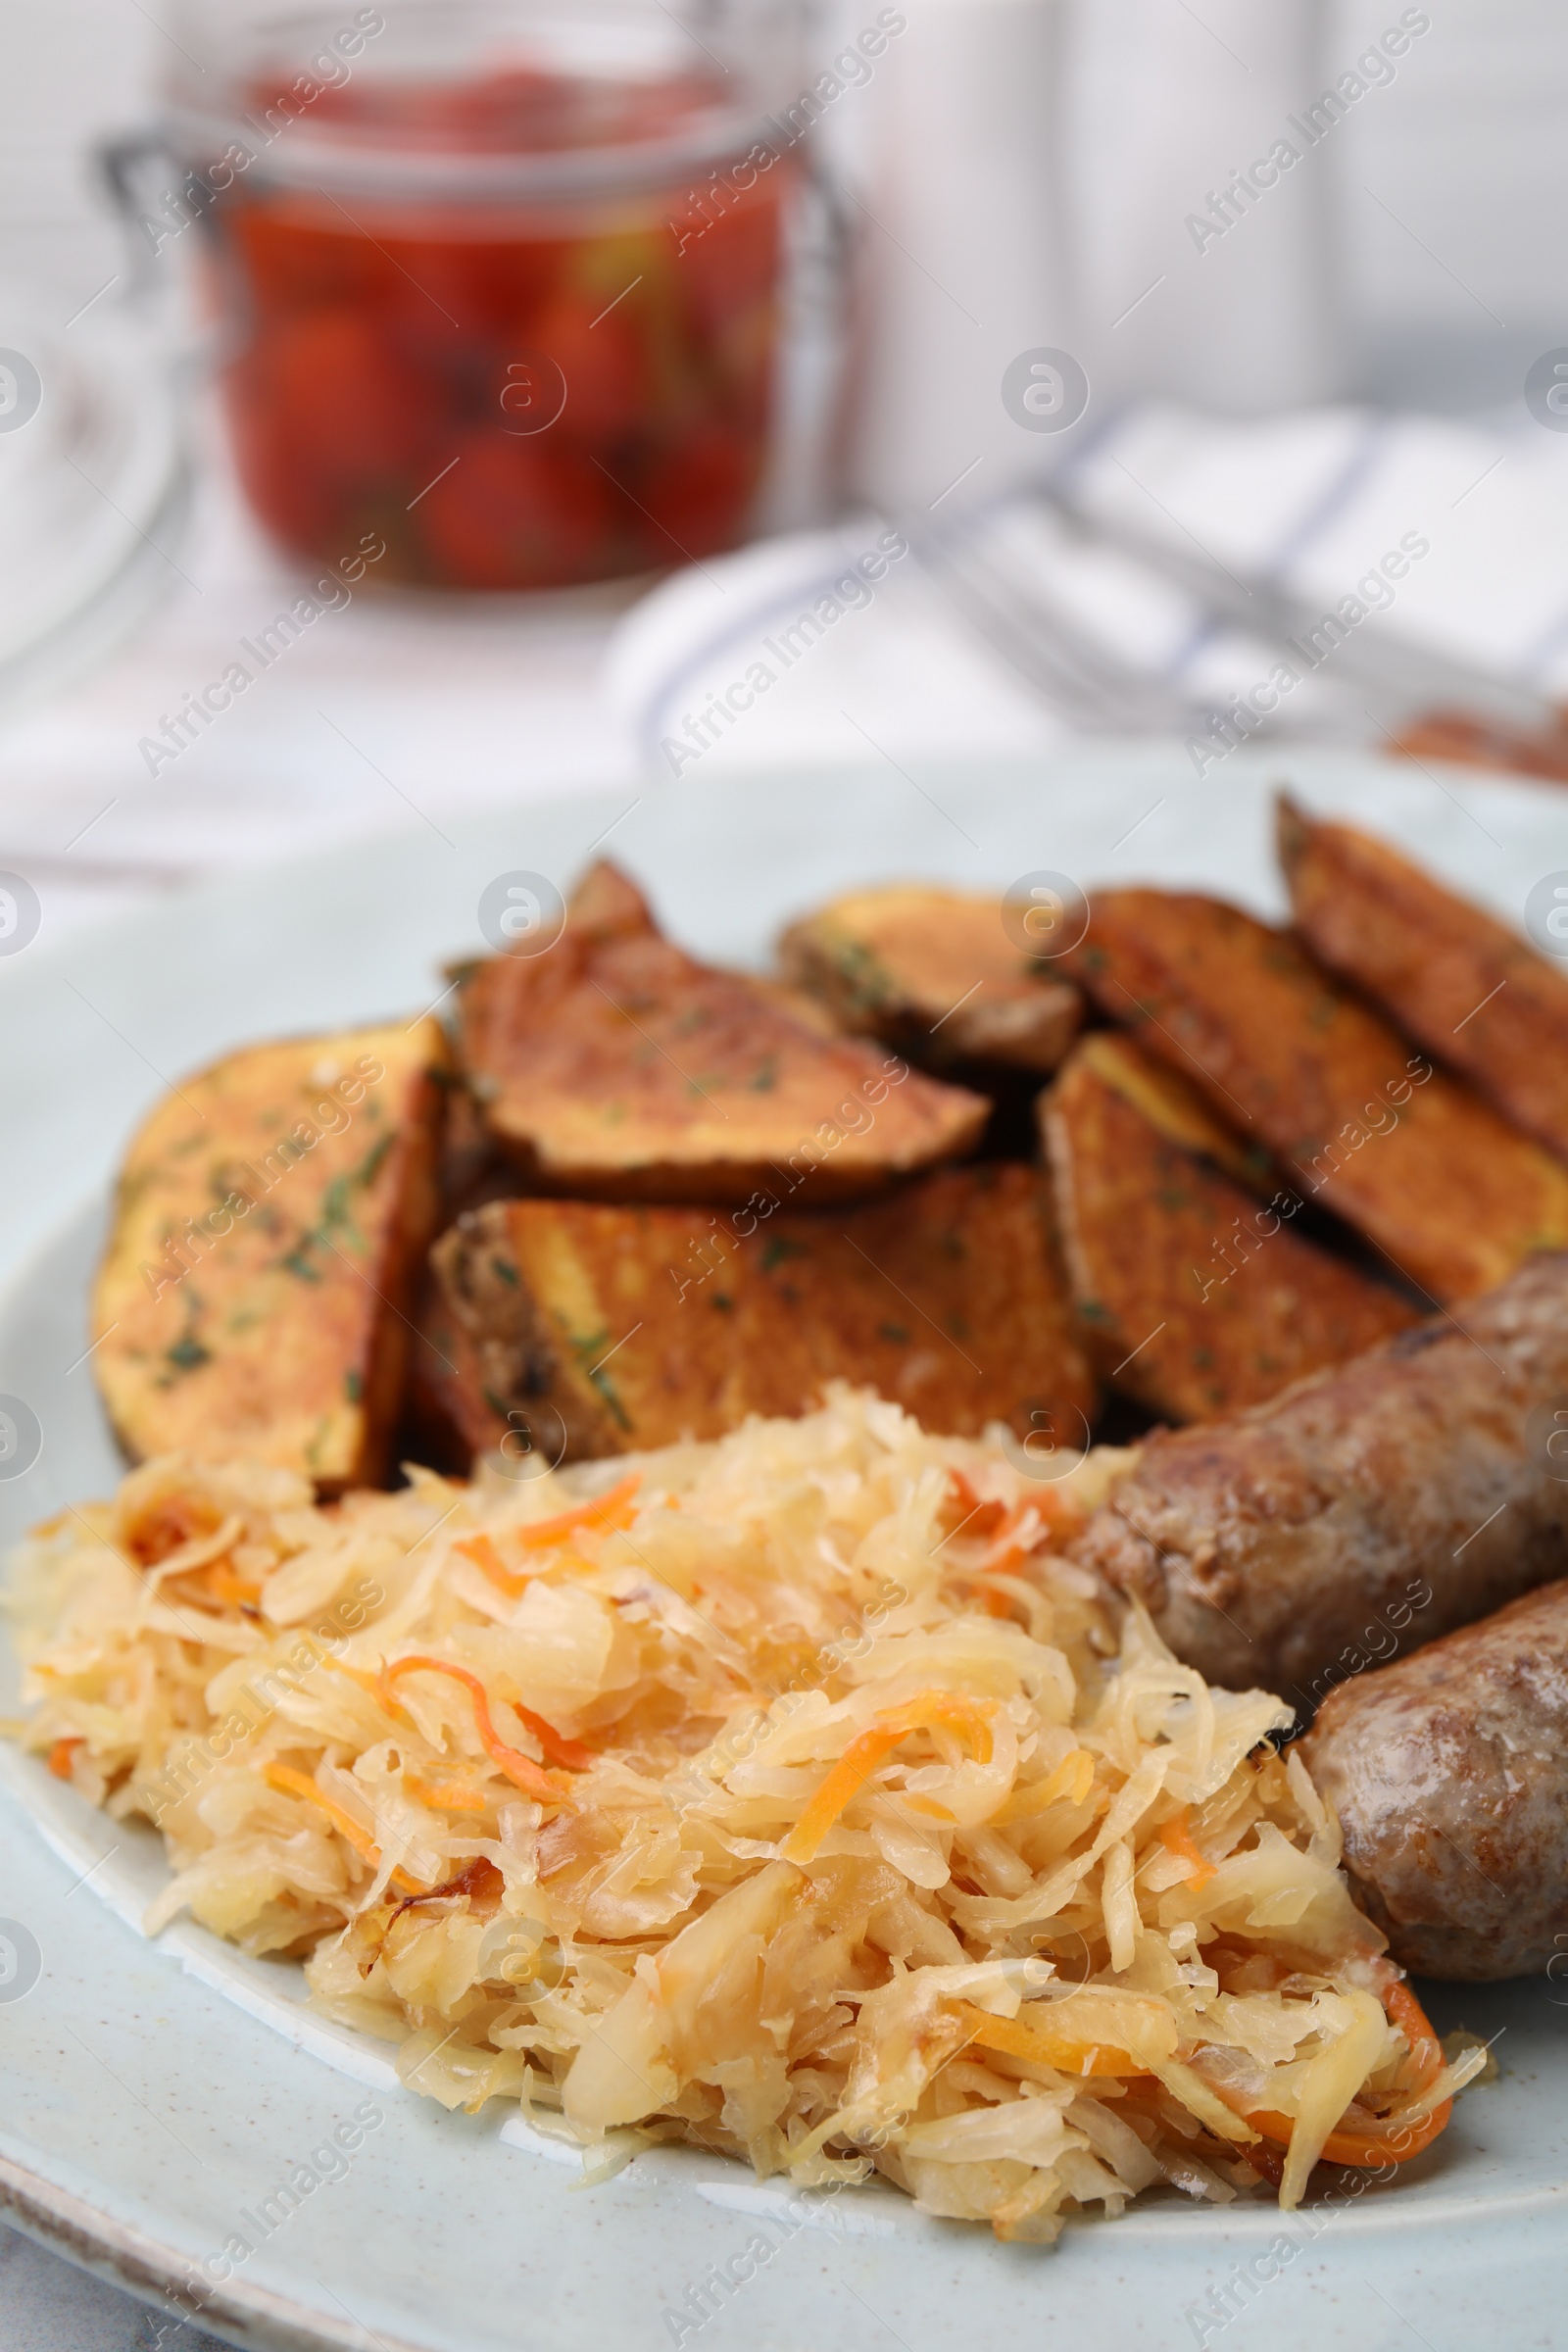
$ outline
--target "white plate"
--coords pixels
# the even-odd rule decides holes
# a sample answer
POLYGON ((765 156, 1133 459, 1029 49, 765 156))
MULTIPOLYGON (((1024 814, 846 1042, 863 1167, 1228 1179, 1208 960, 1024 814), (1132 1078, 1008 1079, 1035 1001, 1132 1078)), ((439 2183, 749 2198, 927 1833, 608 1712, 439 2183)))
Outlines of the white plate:
POLYGON ((0 357, 7 410, 0 423, 0 540, 8 557, 0 584, 0 698, 7 702, 56 688, 100 657, 180 572, 174 556, 190 496, 177 364, 148 319, 127 302, 94 301, 62 328, 56 323, 58 296, 0 287, 0 357))
MULTIPOLYGON (((1435 2020, 1501 2034, 1502 2083, 1467 2095, 1447 2135, 1394 2185, 1286 2221, 1267 2203, 1220 2213, 1170 2197, 1140 2202, 1121 2222, 1071 2224, 1054 2251, 1001 2247, 980 2230, 929 2220, 882 2186, 808 2201, 803 2222, 737 2165, 680 2148, 645 2153, 606 2187, 581 2186, 575 2158, 491 2111, 453 2116, 397 2088, 383 2050, 301 2015, 297 1971, 245 1960, 186 1924, 149 1945, 134 1923, 163 1867, 152 1834, 116 1828, 9 1748, 0 1751, 0 1913, 36 1940, 42 1971, 22 1999, 0 1984, 0 2213, 150 2297, 238 2232, 259 2241, 205 2307, 204 2326, 251 2345, 392 2347, 392 2352, 667 2352, 683 2342, 705 2352, 927 2352, 1015 2340, 1098 2352, 1201 2343, 1286 2352, 1558 2343, 1568 2180, 1568 1984, 1433 1990, 1435 2020), (344 2178, 318 2185, 266 2231, 247 2222, 366 2097, 380 2115, 344 2178), (696 2330, 672 2315, 762 2228, 777 2251, 696 2330), (1241 2264, 1261 2269, 1230 2288, 1233 2319, 1208 2300, 1241 2264)), ((663 788, 633 807, 583 802, 460 827, 450 853, 407 836, 170 903, 101 935, 0 961, 0 1093, 8 1150, 0 1205, 15 1281, 0 1314, 0 1392, 25 1397, 45 1431, 37 1464, 0 1487, 0 1536, 107 1487, 118 1471, 84 1364, 84 1298, 107 1179, 130 1123, 163 1083, 238 1042, 419 1009, 436 995, 440 959, 477 945, 476 900, 495 874, 525 867, 567 883, 605 828, 676 935, 711 956, 757 962, 785 915, 851 882, 903 875, 1001 886, 1031 870, 1213 888, 1277 912, 1267 793, 1279 767, 1237 754, 1203 786, 1177 746, 1080 752, 1029 772, 919 772, 663 788)), ((1313 804, 1360 815, 1515 921, 1536 879, 1568 864, 1568 824, 1557 793, 1321 754, 1292 756, 1291 774, 1313 804)))

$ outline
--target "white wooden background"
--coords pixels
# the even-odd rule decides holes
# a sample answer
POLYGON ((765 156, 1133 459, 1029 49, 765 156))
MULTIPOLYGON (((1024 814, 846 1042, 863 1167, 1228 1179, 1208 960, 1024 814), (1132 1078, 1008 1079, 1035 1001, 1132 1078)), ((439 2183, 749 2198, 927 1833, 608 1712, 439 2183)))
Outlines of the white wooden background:
MULTIPOLYGON (((1434 29, 1405 60, 1397 81, 1352 115, 1344 132, 1345 251, 1366 388, 1436 406, 1467 406, 1517 391, 1517 356, 1560 339, 1568 302, 1568 11, 1559 0, 1429 0, 1434 29), (1358 193, 1367 182, 1397 210, 1407 231, 1358 193), (1505 322, 1501 331, 1479 305, 1476 294, 1505 322)), ((0 150, 0 273, 38 276, 59 293, 65 317, 121 266, 121 248, 92 186, 84 152, 92 135, 138 121, 161 66, 172 54, 152 0, 0 0, 0 87, 5 119, 0 150)), ((1400 0, 1334 0, 1330 54, 1351 56, 1399 14, 1400 0)), ((1094 0, 1083 0, 1086 37, 1093 39, 1094 0)))

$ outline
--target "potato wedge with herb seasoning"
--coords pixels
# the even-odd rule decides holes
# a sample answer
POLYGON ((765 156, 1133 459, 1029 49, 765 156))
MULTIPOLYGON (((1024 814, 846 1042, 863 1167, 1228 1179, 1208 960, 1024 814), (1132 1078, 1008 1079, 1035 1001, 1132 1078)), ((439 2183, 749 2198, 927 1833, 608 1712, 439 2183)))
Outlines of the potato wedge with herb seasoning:
POLYGON ((1001 899, 909 884, 851 893, 792 924, 780 938, 781 966, 788 981, 821 999, 846 1032, 879 1037, 929 1069, 948 1070, 978 1063, 1045 1075, 1057 1067, 1079 1027, 1083 1002, 1077 989, 1022 955, 1004 929, 1001 899))
POLYGON ((1506 925, 1450 891, 1389 845, 1349 825, 1317 820, 1283 796, 1278 810, 1279 851, 1298 928, 1317 958, 1380 1003, 1421 1045, 1460 1072, 1508 1118, 1561 1158, 1568 1158, 1568 976, 1506 925))
MULTIPOLYGON (((1067 1274, 1091 1345, 1112 1386, 1171 1423, 1202 1422, 1261 1401, 1303 1374, 1346 1359, 1416 1321, 1416 1308, 1297 1233, 1290 1222, 1300 1203, 1283 1188, 1266 1203, 1152 1123, 1134 1091, 1106 1077, 1098 1035, 1082 1042, 1040 1103, 1041 1126, 1053 1173, 1067 1274)), ((1136 1074, 1137 1047, 1116 1038, 1117 1075, 1136 1074)), ((1152 1065, 1148 1096, 1161 1101, 1163 1071, 1152 1065)), ((1202 1111, 1193 1128, 1214 1125, 1202 1111)))
POLYGON ((1290 1184, 1360 1231, 1388 1260, 1392 1269, 1445 1303, 1494 1288, 1534 1251, 1568 1245, 1568 1171, 1316 965, 1294 938, 1222 902, 1194 894, 1133 888, 1096 893, 1088 934, 1063 959, 1106 1013, 1205 1094, 1217 1113, 1276 1155, 1290 1184))
POLYGON ((924 1177, 885 1201, 831 1213, 716 1214, 675 1205, 622 1207, 536 1199, 491 1203, 460 1221, 433 1252, 450 1303, 475 1347, 479 1374, 467 1382, 466 1435, 476 1451, 500 1443, 510 1426, 534 1428, 548 1450, 564 1426, 570 1456, 591 1457, 722 1434, 751 1414, 806 1411, 833 1378, 874 1387, 937 1431, 972 1435, 998 1419, 1037 1443, 1085 1444, 1095 1390, 1060 1275, 1047 1191, 1038 1170, 996 1161, 924 1177))
POLYGON ((702 964, 654 930, 638 894, 612 868, 593 868, 570 905, 564 934, 543 954, 496 956, 467 968, 460 984, 461 1054, 465 1074, 492 1132, 534 1186, 599 1198, 739 1203, 764 1185, 808 1174, 813 1204, 874 1192, 898 1177, 966 1154, 978 1141, 990 1107, 980 1097, 915 1073, 902 1057, 858 1041, 824 1035, 795 1014, 766 985, 702 964))
POLYGON ((302 1471, 326 1494, 385 1477, 407 1356, 407 1315, 417 1270, 439 1217, 437 1166, 446 1071, 444 1037, 433 1020, 257 1046, 226 1056, 163 1099, 132 1143, 120 1175, 112 1234, 93 1296, 94 1369, 113 1427, 131 1459, 181 1450, 209 1460, 236 1456, 302 1471))
POLYGON ((1264 1147, 1245 1141, 1212 1112, 1205 1099, 1180 1072, 1149 1055, 1124 1032, 1099 1030, 1082 1037, 1071 1057, 1072 1065, 1089 1069, 1141 1114, 1146 1123, 1172 1144, 1212 1163, 1249 1192, 1267 1198, 1280 1187, 1277 1165, 1264 1147))

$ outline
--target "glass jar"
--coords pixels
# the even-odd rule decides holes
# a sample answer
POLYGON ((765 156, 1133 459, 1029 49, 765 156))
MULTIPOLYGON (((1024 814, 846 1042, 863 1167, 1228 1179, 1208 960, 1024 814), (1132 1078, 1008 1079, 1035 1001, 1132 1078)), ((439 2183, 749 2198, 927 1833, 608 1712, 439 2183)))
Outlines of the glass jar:
POLYGON ((789 219, 806 175, 786 113, 798 24, 796 0, 390 0, 303 11, 224 3, 182 20, 180 66, 159 143, 177 168, 173 214, 200 220, 234 452, 249 500, 270 533, 299 556, 331 563, 374 537, 385 544, 378 579, 498 591, 554 587, 691 561, 734 545, 755 525, 774 445, 789 219))

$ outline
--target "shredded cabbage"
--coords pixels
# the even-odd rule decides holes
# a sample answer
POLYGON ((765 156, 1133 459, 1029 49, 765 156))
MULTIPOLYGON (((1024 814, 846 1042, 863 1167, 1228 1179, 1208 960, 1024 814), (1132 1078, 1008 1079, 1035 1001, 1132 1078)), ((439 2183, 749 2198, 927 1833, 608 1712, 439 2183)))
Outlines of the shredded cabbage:
POLYGON ((21 1552, 11 1599, 35 1707, 23 1737, 90 1801, 161 1826, 174 1873, 146 1922, 153 1933, 182 1911, 253 1952, 302 1955, 320 2010, 397 2044, 402 2080, 452 2108, 498 2098, 555 2110, 585 2145, 681 2135, 811 2186, 886 2176, 929 2213, 990 2222, 1000 2237, 1050 2241, 1070 2212, 1122 2205, 1160 2181, 1220 2202, 1281 2176, 1249 2113, 1289 2120, 1288 2202, 1345 2110, 1363 2132, 1410 2107, 1412 2042, 1382 2011, 1395 1972, 1341 1875, 1338 1830, 1298 1759, 1270 1743, 1292 1711, 1269 1693, 1213 1690, 1061 1549, 1124 1458, 1102 1448, 1057 1486, 1032 1484, 1001 1442, 934 1439, 889 1402, 838 1388, 820 1411, 617 1463, 519 1482, 488 1467, 468 1486, 415 1470, 409 1488, 319 1506, 289 1472, 167 1457, 131 1472, 117 1497, 39 1528, 21 1552))

